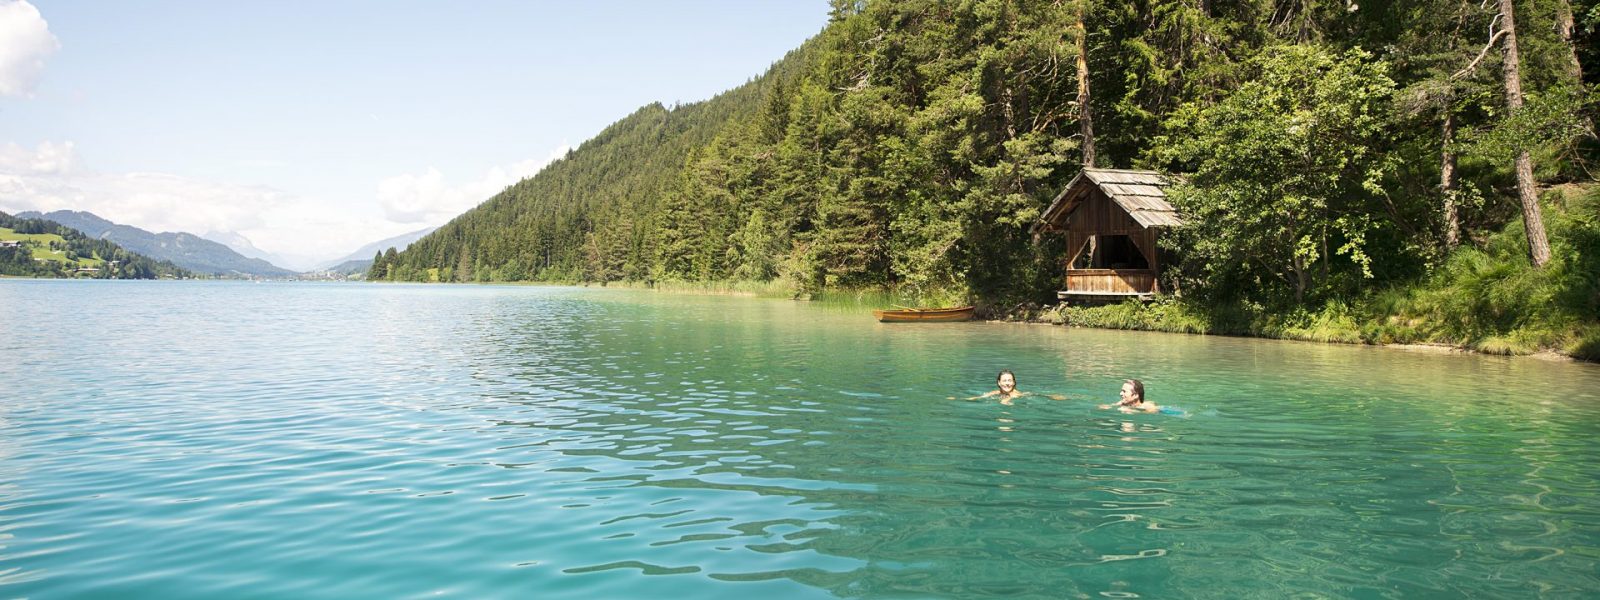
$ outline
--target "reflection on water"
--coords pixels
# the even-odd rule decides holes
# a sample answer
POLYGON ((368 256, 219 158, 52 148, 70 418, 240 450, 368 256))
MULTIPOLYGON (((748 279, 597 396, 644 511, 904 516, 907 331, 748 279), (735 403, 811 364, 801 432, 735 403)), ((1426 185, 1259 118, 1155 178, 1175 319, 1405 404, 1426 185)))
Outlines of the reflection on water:
POLYGON ((0 588, 11 596, 179 597, 306 596, 806 597, 1528 596, 1577 597, 1598 588, 1600 370, 1590 365, 1241 339, 1098 331, 1011 324, 883 325, 856 314, 781 301, 557 288, 0 281, 0 378, 9 393, 0 406, 0 588), (1096 411, 1128 376, 1142 378, 1153 401, 1187 409, 1189 418, 1096 411), (1015 369, 1022 389, 1066 395, 1062 402, 1033 395, 1010 406, 947 399, 986 392, 999 368, 1015 369))

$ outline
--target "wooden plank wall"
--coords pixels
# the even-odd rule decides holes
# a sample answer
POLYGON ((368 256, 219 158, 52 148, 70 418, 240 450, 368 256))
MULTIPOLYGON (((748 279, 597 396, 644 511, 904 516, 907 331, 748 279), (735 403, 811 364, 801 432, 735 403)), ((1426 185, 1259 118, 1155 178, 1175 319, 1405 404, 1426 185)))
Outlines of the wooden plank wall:
POLYGON ((1101 191, 1094 189, 1089 192, 1089 196, 1073 213, 1067 226, 1067 231, 1089 234, 1117 234, 1132 235, 1145 230, 1122 209, 1101 191))
POLYGON ((1154 270, 1132 269, 1076 269, 1067 271, 1065 292, 1113 294, 1147 294, 1156 292, 1156 275, 1154 270))
POLYGON ((1066 264, 1071 265, 1083 250, 1089 238, 1096 235, 1129 235, 1145 257, 1152 269, 1158 269, 1157 230, 1143 227, 1097 187, 1088 191, 1088 196, 1073 213, 1066 229, 1068 244, 1068 255, 1066 264))

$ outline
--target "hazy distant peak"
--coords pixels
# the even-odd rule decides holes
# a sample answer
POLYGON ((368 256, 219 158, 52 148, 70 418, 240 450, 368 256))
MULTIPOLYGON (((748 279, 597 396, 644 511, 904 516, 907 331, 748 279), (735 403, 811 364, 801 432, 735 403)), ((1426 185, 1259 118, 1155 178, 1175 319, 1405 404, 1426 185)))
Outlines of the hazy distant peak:
POLYGON ((347 255, 338 259, 324 262, 317 267, 321 269, 326 269, 351 261, 370 261, 376 253, 380 252, 392 247, 403 251, 414 242, 432 232, 439 227, 433 226, 367 244, 347 255))
POLYGON ((255 246, 251 240, 238 232, 226 231, 209 231, 199 237, 220 243, 247 257, 265 260, 272 262, 282 262, 280 258, 255 246))

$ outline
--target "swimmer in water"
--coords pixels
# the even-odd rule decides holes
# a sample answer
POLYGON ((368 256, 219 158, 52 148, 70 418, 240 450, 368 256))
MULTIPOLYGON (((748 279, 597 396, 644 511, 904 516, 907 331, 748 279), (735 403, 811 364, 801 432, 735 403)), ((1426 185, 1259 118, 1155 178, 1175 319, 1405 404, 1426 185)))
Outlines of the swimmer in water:
MULTIPOLYGON (((1033 394, 1021 391, 1016 386, 1016 378, 1013 372, 1009 370, 1001 370, 997 376, 996 383, 997 389, 968 399, 973 400, 995 397, 1004 405, 1013 405, 1012 400, 1033 394)), ((1065 396, 1057 394, 1045 394, 1045 396, 1055 400, 1066 400, 1065 396)))
POLYGON ((1115 404, 1100 405, 1099 408, 1104 409, 1116 408, 1122 413, 1158 413, 1162 409, 1154 403, 1145 400, 1143 382, 1137 379, 1127 379, 1122 385, 1120 392, 1120 400, 1115 404))
POLYGON ((1027 395, 1016 388, 1016 381, 1014 373, 1009 370, 1003 370, 998 373, 996 383, 997 389, 986 393, 976 398, 998 397, 1002 404, 1011 405, 1011 400, 1027 395))

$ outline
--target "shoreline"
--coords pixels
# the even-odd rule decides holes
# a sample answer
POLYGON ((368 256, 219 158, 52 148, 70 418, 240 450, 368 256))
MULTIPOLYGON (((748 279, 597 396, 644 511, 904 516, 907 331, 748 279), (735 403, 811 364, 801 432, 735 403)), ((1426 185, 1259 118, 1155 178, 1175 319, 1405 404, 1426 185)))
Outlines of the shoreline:
POLYGON ((1486 351, 1462 345, 1436 342, 1374 342, 1366 340, 1322 339, 1308 339, 1301 337, 1265 335, 1245 332, 1183 331, 1146 327, 1115 327, 1069 322, 1065 319, 1053 320, 1048 316, 1060 317, 1055 307, 1045 307, 1039 310, 1046 314, 1008 312, 980 320, 992 323, 1010 323, 1117 331, 1133 331, 1190 335, 1244 338, 1293 342, 1350 346, 1362 346, 1415 353, 1472 355, 1535 359, 1544 361, 1583 364, 1600 364, 1600 360, 1590 360, 1550 348, 1541 348, 1535 351, 1526 353, 1486 351))
MULTIPOLYGON (((1072 321, 1060 305, 1049 306, 1023 305, 1007 310, 992 310, 976 320, 993 323, 1016 323, 1097 329, 1230 337, 1372 347, 1416 353, 1439 354, 1467 354, 1487 356, 1523 357, 1553 362, 1600 364, 1600 360, 1584 358, 1555 348, 1543 347, 1527 352, 1485 350, 1457 343, 1414 341, 1383 342, 1345 335, 1275 335, 1251 331, 1217 331, 1208 326, 1192 323, 1179 324, 1155 323, 1167 327, 1129 323, 1125 326, 1112 326, 1072 321)), ((613 281, 608 283, 545 281, 464 282, 471 285, 550 286, 653 292, 680 295, 725 296, 792 300, 825 304, 854 304, 869 312, 881 298, 855 297, 863 293, 838 290, 824 291, 820 295, 797 292, 786 282, 734 282, 730 283, 613 281)), ((0 279, 51 281, 92 280, 87 278, 49 278, 0 275, 0 279)), ((352 281, 342 283, 429 283, 421 282, 352 281)), ((231 281, 227 279, 195 279, 194 281, 231 281)), ((160 279, 145 281, 174 281, 160 279)), ((1112 305, 1086 308, 1105 308, 1112 305)))
MULTIPOLYGON (((1451 354, 1529 358, 1552 362, 1600 364, 1600 360, 1590 360, 1555 349, 1544 347, 1531 352, 1499 352, 1483 350, 1459 344, 1436 342, 1375 342, 1363 339, 1314 339, 1307 337, 1265 335, 1247 332, 1229 332, 1170 330, 1152 327, 1112 327, 1070 322, 1060 313, 1060 306, 1029 307, 1021 306, 1008 311, 997 310, 975 320, 993 323, 1016 323, 1097 329, 1230 337, 1355 346, 1363 346, 1408 352, 1434 354, 1451 354)), ((650 291, 669 294, 750 297, 827 303, 814 294, 797 293, 783 286, 758 285, 763 291, 750 290, 747 285, 711 285, 695 282, 657 282, 656 286, 636 282, 610 282, 610 286, 591 283, 567 284, 577 287, 593 287, 650 291), (788 291, 776 295, 770 291, 780 288, 788 291)), ((873 308, 871 300, 856 302, 866 310, 873 308)), ((835 290, 834 294, 849 296, 853 293, 835 290)))

